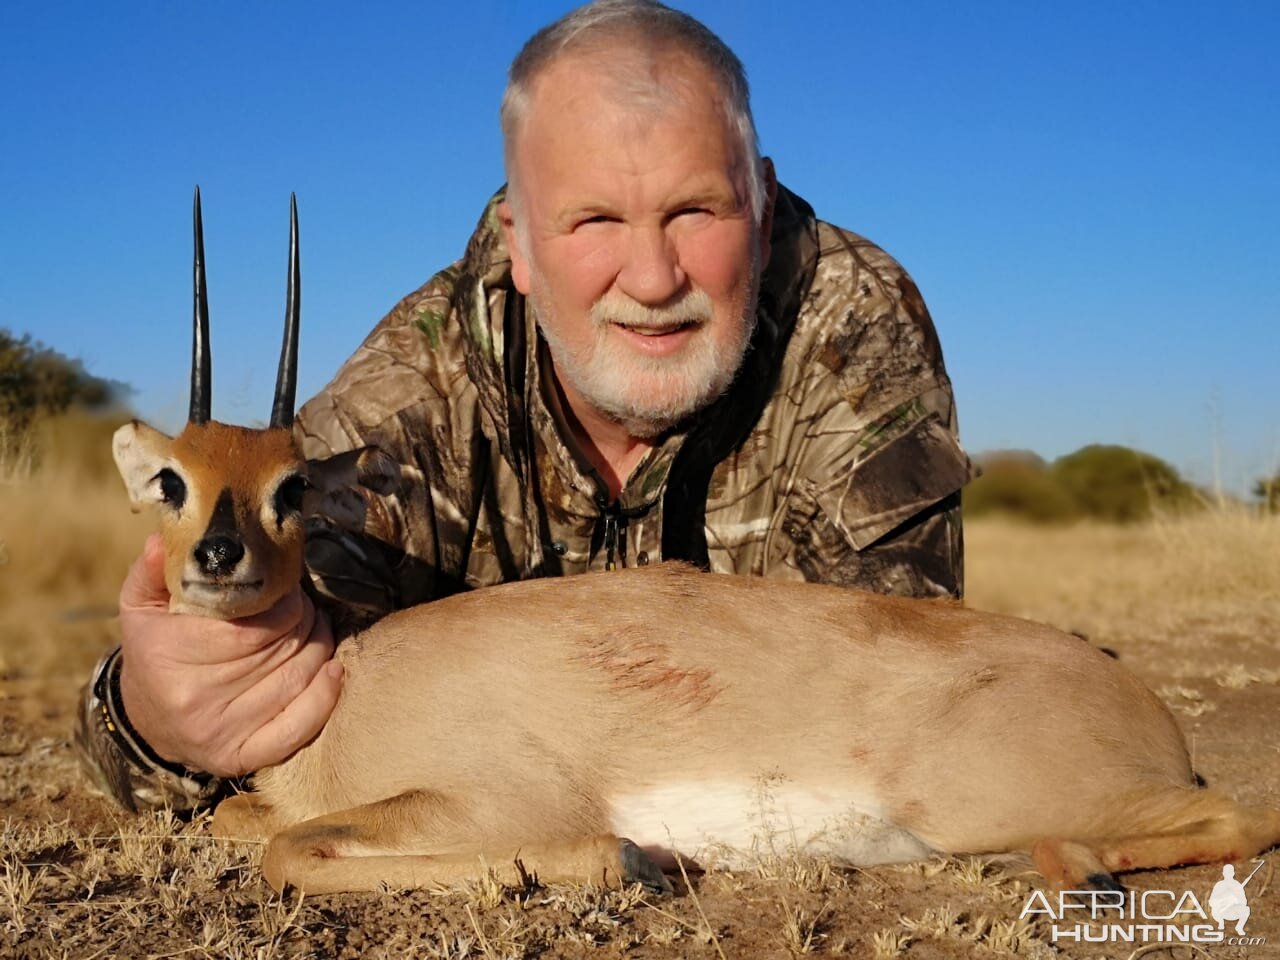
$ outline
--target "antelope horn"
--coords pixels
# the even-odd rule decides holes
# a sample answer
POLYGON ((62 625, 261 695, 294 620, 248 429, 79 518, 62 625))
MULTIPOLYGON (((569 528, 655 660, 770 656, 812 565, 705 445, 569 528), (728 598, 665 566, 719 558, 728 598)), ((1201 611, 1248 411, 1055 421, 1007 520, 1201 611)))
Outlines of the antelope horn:
POLYGON ((194 271, 193 342, 189 422, 199 424, 209 422, 211 415, 211 364, 209 346, 209 312, 206 283, 200 192, 198 185, 195 189, 193 218, 194 222, 194 271))
POLYGON ((271 428, 290 428, 293 422, 296 387, 298 333, 300 313, 300 297, 301 293, 296 195, 291 193, 291 217, 284 340, 278 370, 275 396, 270 423, 271 428))

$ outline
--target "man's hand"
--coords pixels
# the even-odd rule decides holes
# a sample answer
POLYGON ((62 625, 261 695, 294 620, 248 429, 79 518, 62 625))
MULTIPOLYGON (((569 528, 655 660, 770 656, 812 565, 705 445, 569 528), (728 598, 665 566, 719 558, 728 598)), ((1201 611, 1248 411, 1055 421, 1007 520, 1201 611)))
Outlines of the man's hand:
POLYGON ((129 722, 161 758, 220 776, 238 776, 281 761, 319 734, 332 711, 342 686, 343 667, 333 660, 334 643, 328 623, 299 586, 264 613, 231 622, 168 612, 169 596, 163 577, 163 552, 159 535, 151 536, 127 577, 120 595, 122 646, 121 694, 129 722))

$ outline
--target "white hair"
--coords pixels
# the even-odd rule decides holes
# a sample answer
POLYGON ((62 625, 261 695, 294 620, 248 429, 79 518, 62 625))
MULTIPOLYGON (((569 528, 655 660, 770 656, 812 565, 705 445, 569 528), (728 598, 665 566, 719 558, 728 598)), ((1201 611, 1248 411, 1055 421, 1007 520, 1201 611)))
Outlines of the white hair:
POLYGON ((576 9, 536 33, 524 46, 510 67, 508 84, 500 107, 509 198, 516 211, 518 232, 524 225, 519 194, 514 179, 514 144, 529 107, 533 85, 538 77, 563 55, 609 52, 598 59, 613 93, 620 101, 641 109, 663 110, 682 100, 683 92, 653 69, 658 57, 677 49, 711 72, 721 90, 727 123, 740 142, 747 167, 747 197, 755 223, 761 223, 766 203, 765 179, 756 130, 750 109, 748 81, 742 63, 723 41, 697 19, 652 0, 598 0, 576 9))

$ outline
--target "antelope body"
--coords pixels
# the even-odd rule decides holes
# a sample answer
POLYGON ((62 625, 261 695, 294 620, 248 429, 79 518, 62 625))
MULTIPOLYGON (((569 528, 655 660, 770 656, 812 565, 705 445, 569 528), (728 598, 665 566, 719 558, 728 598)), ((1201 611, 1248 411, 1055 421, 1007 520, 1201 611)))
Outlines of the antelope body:
MULTIPOLYGON (((1243 807, 1218 792, 1197 788, 1182 736, 1164 704, 1123 667, 1085 642, 1041 625, 936 601, 896 599, 846 588, 701 573, 677 563, 492 587, 394 613, 338 647, 347 678, 337 707, 319 737, 284 762, 257 774, 254 792, 224 801, 214 819, 221 836, 271 836, 263 867, 270 884, 317 892, 449 882, 479 873, 482 862, 507 875, 526 869, 550 880, 639 881, 660 889, 673 858, 741 864, 763 847, 813 852, 853 865, 901 861, 939 854, 1030 851, 1037 867, 1055 886, 1110 885, 1115 871, 1248 858, 1280 840, 1280 811, 1243 807)), ((302 510, 359 482, 385 490, 386 466, 371 449, 308 465, 290 440, 286 417, 265 432, 195 421, 174 441, 136 422, 116 435, 116 457, 136 502, 165 502, 166 574, 175 608, 231 618, 266 609, 301 576, 302 510), (189 491, 179 510, 164 495, 166 470, 189 491), (239 545, 209 547, 232 530, 239 545)), ((289 296, 296 312, 296 220, 289 296)), ((204 282, 197 219, 197 302, 204 282)))

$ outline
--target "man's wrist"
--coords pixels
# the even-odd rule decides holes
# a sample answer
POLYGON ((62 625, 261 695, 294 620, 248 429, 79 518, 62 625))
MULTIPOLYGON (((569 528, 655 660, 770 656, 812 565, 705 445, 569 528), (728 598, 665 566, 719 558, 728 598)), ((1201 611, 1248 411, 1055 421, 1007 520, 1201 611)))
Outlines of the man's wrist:
POLYGON ((77 723, 75 745, 85 767, 100 788, 130 810, 165 805, 185 809, 203 805, 217 792, 221 784, 212 776, 160 758, 129 722, 120 693, 121 650, 117 647, 101 660, 83 691, 77 723))
POLYGON ((122 650, 117 646, 100 664, 94 678, 93 692, 97 700, 101 722, 126 759, 140 769, 148 772, 158 769, 179 776, 186 774, 186 767, 163 760, 134 727, 127 716, 121 690, 121 671, 123 664, 122 650))

